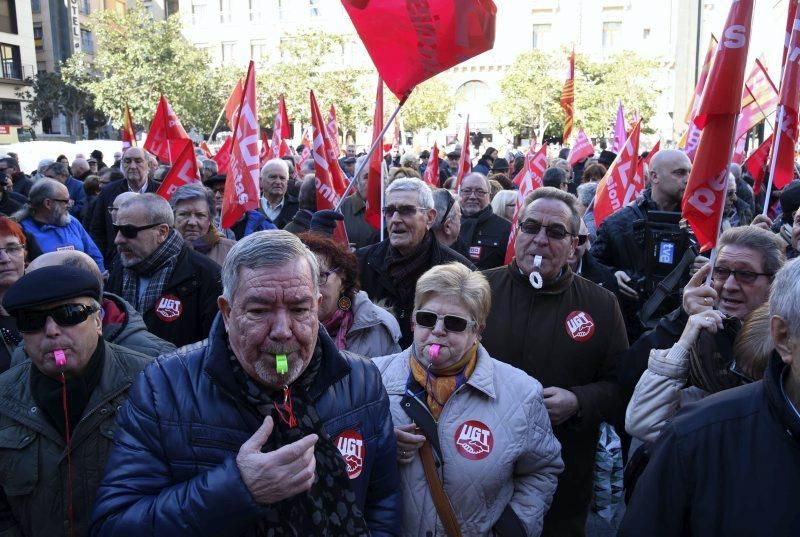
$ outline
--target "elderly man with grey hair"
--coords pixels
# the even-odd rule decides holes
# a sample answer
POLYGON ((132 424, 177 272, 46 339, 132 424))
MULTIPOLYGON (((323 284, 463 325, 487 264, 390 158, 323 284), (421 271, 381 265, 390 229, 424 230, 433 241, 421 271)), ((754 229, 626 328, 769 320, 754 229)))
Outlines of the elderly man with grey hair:
MULTIPOLYGON (((355 171, 361 170, 355 178, 354 192, 343 200, 341 207, 341 211, 344 217, 344 222, 349 241, 354 244, 357 249, 379 242, 379 233, 365 221, 366 199, 366 192, 368 180, 369 168, 366 154, 356 158, 355 171)), ((382 160, 382 168, 386 166, 382 160)), ((384 168, 384 177, 386 170, 384 168)))
POLYGON ((86 194, 83 188, 83 183, 70 175, 69 169, 65 164, 58 162, 54 162, 44 168, 44 176, 55 180, 65 185, 68 188, 69 198, 72 202, 69 208, 69 213, 76 218, 79 217, 86 202, 86 194))
POLYGON ((371 361, 338 349, 318 321, 320 267, 315 256, 297 237, 286 231, 261 231, 242 239, 231 251, 223 266, 223 293, 218 300, 219 312, 204 344, 187 347, 149 367, 131 389, 130 403, 121 409, 118 434, 97 498, 91 534, 97 536, 165 534, 175 537, 205 535, 399 535, 401 510, 395 439, 388 398, 378 371, 371 361))
POLYGON ((412 341, 411 319, 416 283, 419 277, 431 267, 455 261, 463 264, 474 270, 475 266, 466 258, 438 242, 430 230, 436 218, 433 196, 430 187, 419 179, 403 178, 394 181, 387 187, 383 212, 386 222, 385 226, 388 236, 384 241, 358 250, 361 286, 373 302, 380 302, 389 307, 400 325, 402 335, 399 344, 405 349, 412 341))
POLYGON ((480 173, 473 172, 465 176, 461 184, 459 192, 462 215, 460 238, 468 248, 469 258, 481 270, 488 270, 505 264, 505 258, 511 227, 511 222, 495 214, 490 204, 491 198, 491 190, 487 177, 480 173))
POLYGON ((465 257, 468 257, 468 249, 466 245, 459 235, 462 221, 462 215, 460 203, 454 194, 446 189, 442 188, 433 190, 434 205, 437 214, 433 224, 431 230, 436 238, 441 244, 450 248, 465 257))
POLYGON ((116 212, 114 227, 116 234, 115 242, 119 254, 111 270, 106 290, 122 297, 140 312, 150 332, 178 346, 196 342, 206 337, 216 312, 216 300, 221 291, 220 266, 205 256, 189 248, 180 234, 174 228, 174 215, 169 203, 159 195, 147 193, 132 197, 121 204, 116 212))
POLYGON ((800 529, 797 514, 796 484, 800 481, 800 305, 800 261, 792 260, 775 274, 769 298, 769 329, 775 350, 760 381, 724 391, 686 408, 664 427, 646 469, 637 484, 619 532, 620 536, 649 535, 796 535, 800 529), (720 516, 719 506, 725 505, 724 516, 720 516))
POLYGON ((298 199, 287 192, 289 183, 289 167, 286 161, 279 158, 273 158, 266 162, 261 169, 260 178, 261 196, 259 210, 267 219, 280 230, 291 221, 298 209, 298 199))
POLYGON ((213 190, 196 183, 185 185, 179 188, 172 194, 170 201, 174 214, 176 231, 181 234, 187 245, 197 252, 201 253, 220 265, 224 262, 226 256, 236 241, 222 237, 214 225, 215 211, 215 202, 213 190))

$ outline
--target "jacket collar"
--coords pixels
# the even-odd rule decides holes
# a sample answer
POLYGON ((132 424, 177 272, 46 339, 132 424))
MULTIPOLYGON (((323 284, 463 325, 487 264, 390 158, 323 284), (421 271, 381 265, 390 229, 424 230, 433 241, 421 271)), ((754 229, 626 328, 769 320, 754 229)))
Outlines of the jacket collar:
POLYGON ((523 286, 529 291, 535 294, 544 295, 556 295, 565 292, 572 284, 574 278, 574 274, 569 266, 565 265, 564 271, 556 280, 544 283, 542 289, 536 289, 531 286, 529 277, 521 272, 516 262, 516 258, 514 258, 507 268, 512 280, 518 284, 523 286))
POLYGON ((777 352, 773 352, 763 378, 765 397, 770 408, 780 423, 795 440, 800 442, 800 418, 791 406, 784 393, 783 386, 783 376, 788 373, 788 366, 784 364, 777 352))
POLYGON ((370 301, 365 291, 359 291, 352 302, 353 320, 351 330, 360 330, 381 325, 387 329, 396 340, 402 336, 397 323, 391 323, 392 316, 388 311, 384 310, 370 301))
POLYGON ((485 221, 489 220, 494 213, 491 205, 488 205, 482 209, 478 212, 470 216, 463 216, 464 220, 476 220, 478 224, 484 223, 485 221))
MULTIPOLYGON (((230 394, 235 397, 239 390, 230 367, 226 332, 221 313, 218 313, 213 321, 208 341, 205 362, 205 369, 209 376, 230 394)), ((322 347, 322 363, 316 381, 309 391, 309 396, 315 401, 331 386, 349 374, 351 370, 349 363, 336 348, 334 343, 320 323, 319 327, 318 338, 322 347)))

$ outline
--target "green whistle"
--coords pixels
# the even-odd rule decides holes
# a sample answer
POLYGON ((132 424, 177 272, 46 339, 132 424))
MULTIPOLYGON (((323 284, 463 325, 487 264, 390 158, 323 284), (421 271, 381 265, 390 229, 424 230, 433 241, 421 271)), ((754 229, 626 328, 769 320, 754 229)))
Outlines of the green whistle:
POLYGON ((276 357, 276 370, 278 374, 284 374, 288 372, 288 362, 286 354, 277 354, 276 357))

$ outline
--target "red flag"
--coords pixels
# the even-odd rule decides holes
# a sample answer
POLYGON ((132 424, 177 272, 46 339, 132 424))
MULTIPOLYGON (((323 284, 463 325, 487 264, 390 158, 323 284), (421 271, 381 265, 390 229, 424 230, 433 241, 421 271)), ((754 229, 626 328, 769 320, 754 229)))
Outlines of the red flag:
POLYGON ((341 153, 339 142, 339 135, 336 117, 336 112, 333 104, 331 104, 329 110, 328 119, 326 127, 329 141, 331 146, 331 150, 337 159, 340 157, 341 153))
POLYGON ((574 116, 574 100, 575 96, 574 89, 575 67, 575 54, 574 47, 569 57, 569 65, 566 79, 563 85, 560 104, 565 113, 565 117, 564 130, 562 140, 565 145, 567 143, 572 131, 574 116))
POLYGON ((693 160, 696 152, 701 130, 696 127, 693 120, 697 113, 708 76, 715 57, 715 52, 718 44, 717 40, 712 33, 709 43, 702 68, 699 75, 696 86, 689 105, 685 119, 688 124, 687 130, 677 145, 683 149, 689 158, 693 160))
POLYGON ((303 165, 306 161, 312 157, 311 146, 312 144, 311 139, 312 135, 310 132, 312 127, 308 126, 304 132, 301 141, 301 145, 303 149, 295 166, 298 177, 302 176, 301 172, 303 165))
POLYGON ((177 140, 189 139, 189 137, 163 94, 162 94, 155 114, 151 122, 150 129, 144 145, 144 149, 155 155, 159 160, 172 164, 178 153, 182 148, 181 144, 172 143, 177 140))
POLYGON ((694 123, 703 129, 682 202, 682 213, 692 227, 702 252, 714 248, 717 242, 728 183, 728 169, 733 151, 736 122, 741 106, 743 82, 751 28, 753 0, 738 0, 732 4, 694 123))
POLYGON ((137 145, 135 132, 133 126, 134 125, 128 105, 126 103, 123 115, 122 140, 122 147, 124 151, 130 147, 136 147, 137 145))
POLYGON ((798 0, 789 0, 788 6, 786 26, 785 29, 784 46, 782 56, 782 62, 781 71, 783 72, 785 65, 786 59, 789 49, 789 44, 797 12, 798 4, 798 0))
POLYGON ((285 140, 289 138, 289 124, 288 115, 283 94, 279 98, 279 108, 275 118, 273 130, 272 142, 270 147, 271 151, 271 158, 281 158, 290 154, 290 150, 285 140))
POLYGON ((235 128, 237 119, 240 106, 241 106, 243 89, 241 80, 238 80, 225 106, 225 114, 229 127, 232 132, 235 128))
POLYGON ((169 201, 172 195, 177 189, 186 184, 196 183, 200 183, 197 168, 197 162, 193 146, 190 139, 174 143, 174 147, 181 145, 181 147, 170 170, 164 178, 156 193, 160 195, 169 201))
POLYGON ((423 180, 433 188, 439 188, 439 154, 437 143, 435 142, 431 150, 430 154, 424 175, 423 180))
POLYGON ((619 153, 597 186, 594 202, 594 215, 597 230, 605 219, 635 200, 643 188, 643 183, 636 184, 636 176, 641 122, 637 122, 619 153))
POLYGON ((228 172, 232 143, 232 137, 227 137, 223 144, 217 152, 212 158, 217 164, 218 170, 218 174, 224 175, 228 172))
POLYGON ((743 137, 749 130, 753 128, 776 109, 779 101, 778 91, 761 61, 757 58, 754 65, 745 81, 745 90, 743 94, 740 115, 736 135, 737 140, 743 137))
POLYGON ((260 172, 258 154, 259 125, 258 121, 254 63, 251 59, 243 88, 242 99, 233 136, 231 155, 225 187, 221 221, 221 227, 228 229, 233 225, 248 211, 258 208, 260 192, 260 172))
POLYGON ((467 115, 465 126, 465 130, 461 151, 457 173, 457 177, 455 187, 457 193, 459 190, 463 179, 472 169, 470 157, 470 144, 469 115, 467 115))
MULTIPOLYGON (((382 174, 383 166, 383 150, 379 146, 372 154, 369 162, 368 179, 366 190, 366 200, 365 219, 374 229, 380 229, 382 216, 382 204, 383 182, 382 174)), ((373 144, 380 135, 384 125, 383 112, 383 82, 379 76, 376 95, 376 105, 373 118, 373 129, 372 138, 373 144)))
POLYGON ((211 159, 212 155, 210 149, 205 141, 204 141, 199 144, 199 147, 202 151, 206 158, 211 159))
POLYGON ((492 48, 494 43, 496 8, 492 0, 435 0, 399 2, 395 0, 341 0, 345 8, 384 82, 399 99, 403 100, 416 85, 472 57, 492 48))
POLYGON ((525 162, 523 167, 514 179, 514 183, 519 187, 514 213, 512 219, 512 224, 505 256, 504 263, 509 264, 514 257, 515 247, 515 241, 518 228, 518 221, 524 205, 525 198, 528 193, 542 186, 543 175, 547 167, 547 145, 543 143, 538 151, 534 151, 534 145, 532 142, 526 155, 525 162))
POLYGON ((768 157, 774 134, 772 134, 744 161, 743 166, 749 173, 754 180, 753 191, 757 196, 760 193, 764 178, 767 172, 768 157))
POLYGON ((654 155, 660 150, 660 138, 653 147, 646 157, 638 159, 637 168, 634 178, 634 183, 642 185, 642 188, 646 187, 647 183, 647 174, 649 170, 649 163, 654 155))
POLYGON ((578 133, 569 154, 567 159, 570 165, 574 167, 578 163, 594 155, 594 148, 592 142, 585 133, 583 129, 579 129, 578 133))
MULTIPOLYGON (((325 128, 313 90, 310 91, 311 119, 313 131, 313 145, 312 154, 315 164, 316 186, 316 200, 317 210, 335 209, 340 200, 340 195, 335 187, 334 172, 328 158, 329 150, 325 128)), ((333 163, 338 167, 338 161, 333 163)))
POLYGON ((261 167, 269 160, 273 157, 269 139, 267 138, 267 134, 265 130, 259 128, 259 135, 261 143, 261 147, 259 153, 259 163, 261 167))

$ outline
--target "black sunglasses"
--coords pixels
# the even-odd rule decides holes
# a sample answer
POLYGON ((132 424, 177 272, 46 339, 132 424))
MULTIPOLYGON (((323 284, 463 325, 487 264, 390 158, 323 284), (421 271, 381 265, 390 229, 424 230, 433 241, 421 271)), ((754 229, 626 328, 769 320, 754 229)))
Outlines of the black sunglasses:
POLYGON ((48 317, 52 318, 55 323, 62 327, 68 327, 77 325, 87 320, 88 316, 100 310, 97 307, 80 304, 66 304, 45 310, 23 310, 15 313, 17 328, 20 332, 27 333, 38 332, 44 328, 48 317))
POLYGON ((560 240, 564 239, 568 235, 574 235, 566 230, 562 225, 544 225, 540 222, 533 220, 525 220, 519 225, 522 232, 527 234, 536 235, 544 228, 546 235, 549 239, 560 240))
POLYGON ((760 273, 749 271, 732 270, 727 268, 719 267, 714 267, 712 274, 712 280, 725 282, 732 274, 739 283, 751 284, 754 283, 759 276, 773 277, 773 274, 765 273, 760 273))
POLYGON ((439 318, 443 318, 444 329, 450 332, 463 332, 469 327, 477 323, 456 315, 440 315, 429 311, 419 310, 414 313, 415 324, 422 327, 431 329, 434 328, 439 318))
POLYGON ((112 225, 114 234, 121 233, 123 237, 130 239, 135 239, 140 231, 150 229, 165 223, 155 223, 150 225, 140 226, 135 226, 127 224, 125 225, 118 225, 114 224, 112 225))

